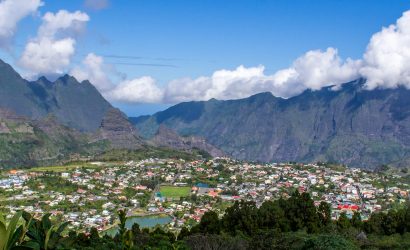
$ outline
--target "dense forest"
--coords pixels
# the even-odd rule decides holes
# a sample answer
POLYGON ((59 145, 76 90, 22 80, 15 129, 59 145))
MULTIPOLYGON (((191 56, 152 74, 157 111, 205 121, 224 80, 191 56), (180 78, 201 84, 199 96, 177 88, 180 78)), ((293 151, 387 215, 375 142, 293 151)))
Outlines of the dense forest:
POLYGON ((177 235, 159 228, 149 230, 145 228, 141 230, 138 224, 134 224, 130 230, 125 227, 126 211, 118 211, 119 221, 119 230, 114 238, 107 235, 101 236, 95 228, 86 233, 65 230, 69 222, 51 222, 49 213, 39 219, 35 219, 28 213, 21 211, 15 214, 11 221, 6 223, 4 219, 0 219, 0 249, 374 249, 410 249, 410 208, 409 204, 397 209, 386 212, 374 213, 367 221, 363 221, 358 213, 354 214, 350 220, 343 212, 337 221, 331 220, 331 207, 323 201, 317 208, 308 193, 301 193, 296 192, 288 199, 281 199, 273 201, 266 201, 258 208, 254 202, 243 201, 237 202, 226 210, 222 218, 212 211, 205 213, 200 222, 189 230, 185 228, 177 235))

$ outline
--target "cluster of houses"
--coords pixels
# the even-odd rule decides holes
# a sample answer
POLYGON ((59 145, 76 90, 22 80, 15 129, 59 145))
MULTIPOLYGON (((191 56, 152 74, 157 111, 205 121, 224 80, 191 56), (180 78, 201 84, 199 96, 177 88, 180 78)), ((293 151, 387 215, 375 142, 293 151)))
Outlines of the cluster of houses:
MULTIPOLYGON (((207 196, 209 201, 207 205, 215 203, 214 201, 231 202, 242 199, 256 202, 258 206, 267 200, 282 198, 288 198, 294 191, 303 192, 309 192, 317 206, 323 201, 330 203, 332 210, 332 218, 336 220, 343 211, 350 217, 356 212, 360 213, 363 219, 367 219, 370 213, 388 209, 404 202, 409 199, 409 187, 402 175, 392 174, 387 176, 372 172, 351 168, 330 168, 324 165, 312 164, 255 164, 227 159, 217 159, 206 162, 193 162, 178 166, 174 166, 167 172, 165 167, 166 176, 161 175, 168 180, 174 180, 174 185, 189 184, 183 179, 204 176, 208 179, 217 180, 210 185, 201 183, 192 184, 192 193, 200 197, 207 196)), ((162 209, 168 205, 169 200, 162 198, 156 200, 157 209, 162 209)), ((200 218, 200 214, 192 214, 191 218, 200 218)))
POLYGON ((137 214, 144 215, 167 214, 174 218, 167 227, 175 229, 198 222, 206 211, 213 210, 222 215, 225 208, 237 200, 245 200, 254 201, 258 207, 265 201, 289 197, 295 191, 309 193, 317 205, 324 201, 332 205, 332 218, 336 220, 342 211, 351 217, 355 211, 361 213, 363 220, 369 217, 370 213, 388 209, 404 202, 409 198, 409 187, 404 176, 397 174, 384 175, 359 169, 347 168, 335 168, 318 164, 259 164, 233 160, 228 158, 216 158, 212 160, 201 160, 189 162, 179 159, 150 159, 120 163, 94 163, 79 167, 70 167, 62 171, 46 172, 27 170, 14 170, 3 172, 0 182, 0 190, 4 197, 0 209, 10 211, 9 215, 18 210, 23 209, 39 216, 46 213, 71 221, 71 226, 80 229, 94 227, 103 231, 116 222, 116 210, 126 209, 130 215, 137 214), (190 192, 181 198, 167 197, 160 194, 160 187, 164 184, 177 187, 189 187, 190 192), (45 178, 59 178, 65 185, 49 187, 45 178))

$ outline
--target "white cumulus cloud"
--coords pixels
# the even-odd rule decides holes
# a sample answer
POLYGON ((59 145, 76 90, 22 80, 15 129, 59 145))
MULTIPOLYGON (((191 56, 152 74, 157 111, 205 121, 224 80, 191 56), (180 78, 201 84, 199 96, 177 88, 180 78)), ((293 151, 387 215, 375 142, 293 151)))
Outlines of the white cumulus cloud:
POLYGON ((249 96, 249 93, 259 92, 263 89, 263 85, 266 78, 264 74, 264 67, 262 66, 246 68, 246 67, 242 65, 233 70, 224 70, 226 69, 215 71, 210 77, 204 76, 193 79, 187 78, 177 79, 170 82, 165 89, 164 102, 177 102, 193 100, 207 100, 211 98, 224 99, 229 99, 240 98, 249 96))
POLYGON ((163 98, 163 92, 157 85, 155 80, 151 77, 147 76, 142 77, 124 81, 120 83, 113 89, 107 93, 107 97, 111 100, 116 101, 132 103, 158 103, 162 102, 163 98))
POLYGON ((355 78, 359 76, 358 71, 361 62, 348 59, 344 61, 339 57, 336 49, 329 48, 325 51, 315 50, 306 53, 294 61, 291 67, 280 70, 271 75, 266 75, 264 66, 250 67, 240 66, 233 70, 219 70, 214 72, 212 76, 208 77, 204 76, 195 79, 185 78, 171 81, 166 87, 163 101, 172 103, 176 102, 192 100, 207 100, 211 98, 222 99, 235 99, 247 97, 253 94, 267 91, 271 92, 276 96, 285 97, 289 97, 300 93, 307 89, 317 90, 325 86, 340 84, 355 78))
POLYGON ((76 67, 70 73, 80 80, 89 79, 109 100, 130 103, 174 103, 195 100, 207 100, 214 98, 223 100, 244 98, 260 92, 272 92, 275 96, 288 97, 298 94, 307 89, 317 90, 324 86, 336 85, 358 77, 358 68, 361 62, 348 59, 344 61, 338 55, 336 49, 329 48, 325 51, 316 50, 308 52, 300 57, 288 68, 280 70, 271 75, 265 74, 265 67, 261 65, 254 67, 239 66, 235 69, 231 70, 224 69, 215 71, 211 76, 202 76, 194 79, 188 78, 174 79, 162 87, 151 77, 146 76, 123 81, 116 85, 112 83, 107 75, 106 65, 103 58, 90 53, 83 62, 82 67, 76 67))
POLYGON ((388 88, 394 88, 400 85, 410 87, 410 11, 406 11, 397 21, 396 24, 391 25, 383 29, 379 32, 373 35, 368 46, 363 58, 364 62, 364 66, 360 70, 361 75, 367 79, 367 88, 372 89, 377 87, 388 88))
POLYGON ((14 37, 17 27, 18 22, 27 16, 31 14, 36 12, 39 7, 44 4, 39 0, 4 0, 0 2, 0 47, 6 47, 10 45, 10 40, 14 37))
POLYGON ((51 38, 56 36, 60 33, 67 32, 74 34, 80 33, 84 29, 85 23, 89 21, 89 16, 85 13, 80 11, 70 12, 64 10, 60 10, 56 13, 47 12, 43 17, 43 22, 38 31, 38 36, 41 37, 51 37, 51 38))
POLYGON ((71 38, 67 38, 56 40, 48 38, 43 38, 41 39, 28 42, 25 47, 24 52, 21 58, 20 57, 19 65, 28 70, 33 74, 44 74, 55 73, 59 74, 63 73, 63 69, 69 65, 71 56, 75 53, 74 44, 75 46, 75 40, 71 38))
POLYGON ((81 11, 69 12, 65 10, 61 10, 56 13, 47 12, 43 17, 41 26, 39 27, 37 37, 31 40, 26 44, 19 61, 19 65, 30 73, 33 74, 61 74, 70 65, 71 59, 75 52, 75 36, 84 29, 85 25, 89 20, 89 16, 81 11))
POLYGON ((110 65, 104 63, 104 59, 100 56, 95 55, 94 53, 89 53, 83 61, 81 66, 77 66, 72 69, 70 73, 72 75, 79 81, 89 80, 100 92, 104 92, 112 89, 114 86, 110 78, 107 73, 114 71, 110 65))
POLYGON ((107 75, 106 65, 101 57, 91 54, 84 60, 82 67, 73 69, 72 74, 81 79, 89 79, 109 100, 130 103, 174 103, 195 100, 207 100, 213 98, 225 100, 243 98, 258 93, 267 91, 272 93, 276 96, 287 98, 299 94, 307 89, 318 90, 326 86, 335 85, 335 91, 344 83, 362 77, 367 79, 367 88, 371 89, 379 87, 386 88, 394 88, 402 85, 410 88, 410 11, 407 11, 392 25, 373 35, 362 58, 357 60, 340 58, 337 49, 330 47, 325 50, 311 50, 300 56, 288 67, 271 74, 266 74, 264 65, 249 67, 241 65, 233 69, 225 69, 217 70, 209 76, 203 76, 192 79, 188 77, 176 79, 162 85, 158 84, 154 78, 148 76, 120 81, 118 84, 114 84, 107 75))
POLYGON ((296 80, 302 81, 305 86, 310 89, 317 90, 321 88, 325 85, 333 85, 342 83, 358 76, 358 69, 360 65, 360 61, 356 61, 349 58, 344 61, 338 56, 338 51, 333 48, 329 48, 323 52, 319 50, 310 51, 295 61, 292 68, 297 72, 296 80))
MULTIPOLYGON (((335 85, 348 81, 354 78, 358 77, 358 67, 361 62, 349 59, 344 61, 338 56, 336 49, 329 48, 325 51, 316 50, 308 52, 294 61, 291 67, 277 71, 275 74, 269 75, 265 74, 265 67, 261 65, 254 67, 246 67, 242 65, 233 70, 217 70, 210 76, 203 76, 195 79, 187 78, 176 79, 168 83, 163 89, 163 97, 162 102, 171 103, 194 100, 207 100, 213 98, 224 100, 229 99, 235 99, 247 97, 254 94, 268 91, 277 96, 284 97, 289 97, 300 93, 307 89, 317 90, 324 86, 335 85)), ((136 87, 133 91, 133 93, 140 91, 136 87)), ((128 103, 133 99, 127 98, 128 103)), ((118 94, 117 99, 121 99, 118 94)), ((140 101, 135 98, 135 102, 140 101)), ((134 95, 136 98, 140 95, 134 95)))
POLYGON ((71 70, 70 74, 80 81, 88 80, 101 92, 103 96, 112 101, 139 103, 155 103, 162 102, 163 96, 163 90, 158 87, 156 81, 152 77, 146 76, 138 78, 122 80, 117 84, 114 84, 110 76, 113 74, 118 74, 114 66, 104 62, 104 58, 93 53, 89 53, 85 58, 80 66, 76 66, 71 70))
POLYGON ((325 86, 336 85, 336 89, 341 84, 360 77, 366 78, 366 85, 368 89, 380 88, 395 88, 399 86, 410 88, 410 11, 406 11, 395 23, 381 30, 372 36, 362 59, 357 60, 349 59, 343 60, 338 54, 337 49, 331 47, 324 51, 318 50, 311 50, 295 60, 289 68, 282 69, 271 75, 265 75, 263 66, 249 67, 240 66, 233 70, 217 70, 210 76, 203 76, 195 79, 185 78, 174 80, 168 83, 164 90, 164 102, 172 103, 191 100, 207 100, 211 98, 224 99, 231 99, 242 98, 263 91, 268 91, 279 97, 290 97, 298 94, 307 89, 318 90, 325 86))

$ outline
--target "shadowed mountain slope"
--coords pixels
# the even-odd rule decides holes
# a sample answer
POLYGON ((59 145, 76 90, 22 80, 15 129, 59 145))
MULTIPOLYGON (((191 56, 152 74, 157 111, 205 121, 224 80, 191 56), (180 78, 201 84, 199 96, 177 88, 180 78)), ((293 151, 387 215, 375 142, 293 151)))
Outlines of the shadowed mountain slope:
POLYGON ((183 136, 200 136, 233 157, 240 159, 281 162, 286 161, 328 161, 369 168, 384 164, 404 165, 410 158, 410 91, 404 88, 364 90, 365 79, 359 79, 345 84, 338 91, 329 87, 316 91, 306 91, 299 95, 288 99, 274 97, 271 93, 261 93, 244 99, 224 101, 212 100, 201 102, 187 102, 178 104, 166 110, 142 119, 132 119, 144 138, 152 138, 162 123, 183 136))
POLYGON ((52 82, 48 81, 45 77, 41 77, 37 81, 31 82, 25 80, 9 65, 0 60, 0 108, 6 108, 12 110, 18 115, 26 116, 31 119, 39 119, 51 114, 61 123, 80 131, 93 132, 98 129, 105 114, 112 106, 107 102, 90 82, 84 81, 80 83, 74 78, 68 75, 63 76, 52 82))

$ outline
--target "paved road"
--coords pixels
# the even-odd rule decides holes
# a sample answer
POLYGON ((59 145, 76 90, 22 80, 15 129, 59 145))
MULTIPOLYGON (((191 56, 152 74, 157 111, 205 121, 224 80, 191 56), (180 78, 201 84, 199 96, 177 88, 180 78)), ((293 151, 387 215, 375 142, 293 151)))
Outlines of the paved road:
POLYGON ((154 202, 155 200, 155 194, 160 191, 160 184, 157 184, 154 189, 152 193, 150 198, 150 202, 154 202))

